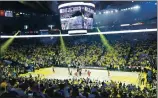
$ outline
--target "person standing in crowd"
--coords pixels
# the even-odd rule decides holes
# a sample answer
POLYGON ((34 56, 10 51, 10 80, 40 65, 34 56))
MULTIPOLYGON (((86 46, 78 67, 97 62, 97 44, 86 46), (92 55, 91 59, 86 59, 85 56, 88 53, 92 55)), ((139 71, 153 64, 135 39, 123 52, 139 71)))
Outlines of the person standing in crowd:
POLYGON ((110 71, 108 69, 108 76, 110 79, 110 71))
POLYGON ((68 65, 68 74, 71 75, 70 68, 68 65))
POLYGON ((80 68, 79 73, 80 77, 82 74, 82 69, 80 68))
POLYGON ((144 85, 145 78, 143 77, 141 77, 141 85, 144 85))
POLYGON ((141 79, 142 80, 141 78, 143 77, 141 77, 142 73, 139 73, 138 76, 138 84, 141 85, 142 83, 141 79))
POLYGON ((72 70, 70 70, 70 75, 72 75, 72 70))
POLYGON ((70 89, 67 82, 66 81, 64 88, 64 97, 66 98, 70 98, 70 89))
POLYGON ((74 73, 77 78, 78 76, 78 72, 76 72, 74 73))

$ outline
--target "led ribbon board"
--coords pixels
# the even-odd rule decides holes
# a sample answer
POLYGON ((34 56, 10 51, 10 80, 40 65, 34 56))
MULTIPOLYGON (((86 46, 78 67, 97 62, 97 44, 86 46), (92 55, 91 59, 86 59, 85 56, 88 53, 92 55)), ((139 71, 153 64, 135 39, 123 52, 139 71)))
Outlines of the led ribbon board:
MULTIPOLYGON (((83 35, 91 35, 106 34, 112 34, 127 33, 134 33, 149 32, 157 32, 157 28, 153 28, 155 29, 144 29, 134 30, 130 30, 116 31, 101 32, 96 32, 84 34, 80 34, 83 35)), ((51 35, 22 35, 12 36, 6 35, 2 35, 1 38, 30 38, 45 37, 53 37, 68 36, 77 36, 79 35, 75 35, 63 34, 55 34, 51 35)))

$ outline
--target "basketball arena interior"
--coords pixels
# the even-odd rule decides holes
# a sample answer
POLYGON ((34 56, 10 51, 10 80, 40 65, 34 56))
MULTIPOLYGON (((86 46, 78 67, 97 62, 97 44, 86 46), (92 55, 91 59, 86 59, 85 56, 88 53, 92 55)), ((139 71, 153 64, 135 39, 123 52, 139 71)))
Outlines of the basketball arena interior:
POLYGON ((0 98, 157 98, 157 40, 157 1, 101 1, 93 0, 91 1, 15 1, 0 1, 0 78, 0 98))

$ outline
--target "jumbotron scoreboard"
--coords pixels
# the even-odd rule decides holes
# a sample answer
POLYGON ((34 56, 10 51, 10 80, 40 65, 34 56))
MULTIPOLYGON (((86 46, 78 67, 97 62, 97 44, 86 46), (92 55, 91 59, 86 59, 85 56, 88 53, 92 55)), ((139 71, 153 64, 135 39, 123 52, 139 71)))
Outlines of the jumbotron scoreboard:
POLYGON ((82 31, 82 34, 84 30, 85 32, 89 29, 92 29, 93 27, 93 17, 95 6, 93 3, 76 2, 71 2, 69 3, 65 3, 58 6, 59 12, 60 12, 60 16, 61 26, 62 30, 68 30, 69 32, 69 33, 73 31, 74 30, 76 30, 75 32, 78 31, 82 31))

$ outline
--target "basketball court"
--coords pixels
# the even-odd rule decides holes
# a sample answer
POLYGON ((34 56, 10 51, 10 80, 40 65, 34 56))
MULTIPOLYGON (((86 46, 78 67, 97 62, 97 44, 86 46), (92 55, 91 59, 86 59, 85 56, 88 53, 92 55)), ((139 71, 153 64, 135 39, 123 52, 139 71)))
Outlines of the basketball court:
MULTIPOLYGON (((33 77, 38 75, 39 73, 41 77, 41 78, 54 79, 67 79, 78 78, 76 79, 83 78, 87 78, 87 77, 93 80, 94 78, 94 80, 105 81, 105 80, 108 81, 112 80, 117 82, 121 82, 127 84, 133 84, 138 86, 139 84, 138 74, 140 73, 136 72, 130 72, 114 71, 110 71, 110 73, 108 76, 108 71, 106 70, 89 69, 87 69, 87 70, 91 72, 90 77, 88 75, 86 70, 85 72, 85 69, 82 69, 82 74, 81 76, 77 75, 77 77, 75 74, 77 70, 76 68, 70 68, 71 72, 72 70, 72 75, 69 75, 68 68, 66 68, 54 67, 55 71, 54 73, 52 67, 49 68, 44 68, 37 70, 34 71, 36 72, 31 72, 24 74, 19 75, 23 77, 25 76, 27 77, 31 74, 33 77)), ((142 84, 141 87, 143 86, 144 87, 142 84)))

